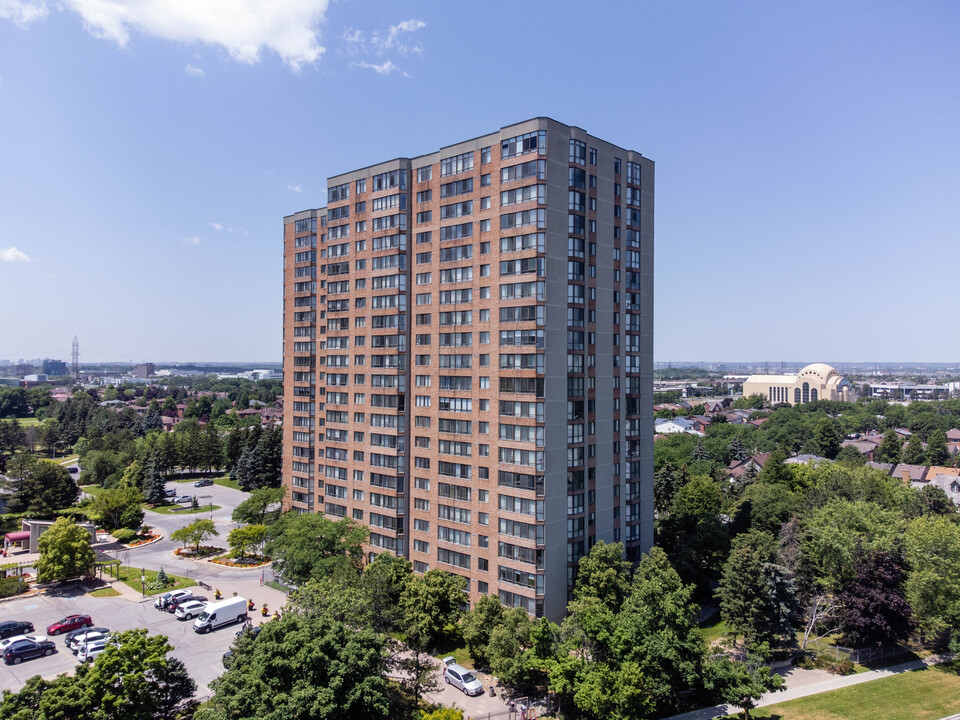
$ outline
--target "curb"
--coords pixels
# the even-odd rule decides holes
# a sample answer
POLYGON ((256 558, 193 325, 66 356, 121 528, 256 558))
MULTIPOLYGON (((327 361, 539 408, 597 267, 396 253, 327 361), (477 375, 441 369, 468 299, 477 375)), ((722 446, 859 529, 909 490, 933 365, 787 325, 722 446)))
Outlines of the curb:
POLYGON ((263 564, 248 567, 227 565, 213 562, 216 558, 203 561, 208 564, 213 565, 231 570, 250 571, 261 570, 261 571, 272 565, 272 561, 269 561, 263 564))
POLYGON ((124 544, 120 546, 128 551, 137 549, 151 545, 164 539, 165 535, 161 533, 159 536, 147 542, 132 546, 126 545, 124 544))

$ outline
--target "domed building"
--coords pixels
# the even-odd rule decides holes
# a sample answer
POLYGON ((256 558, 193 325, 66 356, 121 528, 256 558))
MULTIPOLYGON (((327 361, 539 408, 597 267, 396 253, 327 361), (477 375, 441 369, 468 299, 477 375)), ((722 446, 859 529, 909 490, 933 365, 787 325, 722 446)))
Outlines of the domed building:
POLYGON ((806 365, 797 375, 751 375, 743 382, 743 396, 760 394, 771 404, 784 403, 796 405, 819 400, 846 401, 853 401, 855 397, 853 386, 831 366, 821 363, 806 365))

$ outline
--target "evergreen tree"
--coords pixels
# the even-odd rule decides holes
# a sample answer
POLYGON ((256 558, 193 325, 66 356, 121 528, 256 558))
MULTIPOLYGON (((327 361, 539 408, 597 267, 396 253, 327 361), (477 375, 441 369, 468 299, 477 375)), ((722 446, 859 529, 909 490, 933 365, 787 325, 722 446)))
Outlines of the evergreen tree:
POLYGON ((705 447, 703 438, 700 438, 692 454, 692 458, 694 461, 709 460, 710 456, 705 447))
POLYGON ((931 431, 927 438, 927 460, 929 465, 943 465, 949 460, 949 455, 944 431, 938 429, 931 431))
POLYGON ((905 464, 920 465, 925 463, 926 455, 919 433, 913 433, 910 438, 907 445, 902 455, 902 460, 905 464))
POLYGON ((151 456, 144 471, 144 476, 145 494, 147 502, 155 506, 164 504, 166 500, 165 491, 165 479, 158 469, 155 457, 151 456))
POLYGON ((877 462, 890 463, 896 464, 900 462, 900 455, 902 442, 894 430, 891 429, 886 431, 880 444, 874 452, 874 458, 877 462))
POLYGON ((260 477, 258 473, 257 463, 256 450, 252 448, 248 448, 243 450, 238 459, 236 464, 231 472, 231 477, 238 482, 242 490, 248 492, 260 486, 260 477))
POLYGON ((749 456, 740 435, 735 435, 730 443, 729 442, 728 449, 730 454, 731 460, 738 461, 746 460, 749 456))

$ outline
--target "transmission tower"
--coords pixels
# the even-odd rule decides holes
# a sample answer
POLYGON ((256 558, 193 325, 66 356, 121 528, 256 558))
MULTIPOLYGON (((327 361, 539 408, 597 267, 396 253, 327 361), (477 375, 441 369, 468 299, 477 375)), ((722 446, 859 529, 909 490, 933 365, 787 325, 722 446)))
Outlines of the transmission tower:
POLYGON ((76 336, 73 338, 71 355, 72 365, 72 372, 76 380, 79 380, 79 359, 80 355, 78 338, 76 336))

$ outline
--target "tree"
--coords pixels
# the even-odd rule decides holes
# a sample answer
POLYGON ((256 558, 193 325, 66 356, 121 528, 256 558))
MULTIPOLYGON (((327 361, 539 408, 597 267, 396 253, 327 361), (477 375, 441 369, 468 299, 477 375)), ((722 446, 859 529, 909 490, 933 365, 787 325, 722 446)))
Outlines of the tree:
POLYGON ((649 716, 654 707, 647 685, 647 679, 636 664, 627 662, 615 670, 604 663, 592 663, 585 666, 578 675, 573 701, 583 717, 593 720, 633 720, 649 716))
POLYGON ((900 462, 900 455, 902 442, 894 430, 891 429, 886 431, 880 444, 874 452, 874 460, 878 462, 891 463, 895 464, 900 462))
POLYGON ((907 445, 902 454, 902 460, 905 464, 920 465, 925 463, 926 459, 926 454, 924 450, 922 441, 919 433, 912 433, 909 439, 907 445))
POLYGON ((700 438, 692 454, 692 459, 696 461, 710 460, 710 455, 706 449, 702 438, 700 438))
POLYGON ((205 539, 220 535, 211 519, 199 519, 171 533, 170 538, 172 541, 182 543, 185 547, 189 544, 194 546, 195 552, 195 556, 199 556, 200 550, 200 546, 205 539))
POLYGON ((42 583, 61 581, 88 575, 92 570, 96 555, 91 545, 91 537, 89 532, 69 519, 60 517, 56 520, 51 527, 42 534, 38 540, 39 558, 36 564, 38 581, 42 583))
POLYGON ((749 712, 756 707, 756 703, 768 692, 784 690, 782 676, 772 673, 759 656, 748 653, 744 662, 739 662, 725 656, 708 664, 705 682, 708 689, 713 691, 717 699, 740 708, 744 711, 744 718, 749 718, 749 712))
POLYGON ((70 507, 76 500, 80 490, 66 468, 47 460, 33 460, 18 454, 11 465, 11 473, 20 476, 13 482, 12 495, 9 500, 9 508, 11 512, 22 513, 39 518, 50 518, 58 510, 70 507))
POLYGON ((678 470, 668 461, 654 473, 654 503, 656 512, 665 513, 669 508, 677 491, 690 479, 685 464, 678 470))
POLYGON ((374 627, 384 633, 400 627, 400 614, 399 605, 401 596, 412 578, 412 564, 407 558, 389 553, 381 553, 365 567, 362 578, 362 589, 366 597, 364 602, 371 614, 374 627))
POLYGON ((504 614, 504 608, 497 596, 484 594, 474 605, 464 618, 461 624, 461 631, 470 653, 478 667, 489 667, 489 659, 487 655, 487 648, 493 631, 502 621, 504 614))
POLYGON ((533 634, 534 624, 524 608, 512 608, 505 611, 501 623, 492 630, 487 652, 493 674, 502 682, 525 694, 530 694, 546 680, 546 673, 533 648, 533 634))
POLYGON ((788 487, 792 487, 794 483, 794 478, 790 467, 783 462, 787 459, 787 454, 783 449, 778 447, 771 452, 761 471, 758 474, 756 482, 770 484, 778 484, 788 487))
POLYGON ((672 564, 685 583, 694 583, 705 590, 717 576, 717 571, 726 552, 728 541, 726 531, 720 517, 723 500, 721 490, 717 483, 705 476, 695 476, 678 491, 667 514, 657 520, 657 544, 664 548, 672 564))
MULTIPOLYGON (((166 480, 161 474, 158 466, 156 456, 152 456, 148 462, 144 471, 144 492, 147 502, 155 506, 161 505, 166 502, 165 489, 166 480)), ((167 436, 166 434, 160 437, 167 436)))
POLYGON ((892 552, 872 552, 861 556, 857 561, 855 578, 844 587, 836 599, 842 608, 840 615, 840 627, 843 644, 855 647, 880 646, 892 642, 898 642, 908 637, 912 629, 910 606, 906 599, 903 587, 905 573, 897 557, 892 552))
POLYGON ((344 571, 357 575, 361 566, 363 554, 362 545, 368 537, 367 529, 349 519, 333 521, 319 514, 286 514, 269 528, 264 554, 273 559, 275 570, 288 582, 301 585, 311 578, 318 578, 344 571))
POLYGON ((927 461, 929 465, 944 465, 949 459, 949 453, 947 447, 946 436, 943 430, 938 429, 931 431, 927 438, 927 461))
POLYGON ((421 577, 412 577, 400 597, 400 611, 405 632, 410 646, 424 649, 434 647, 445 631, 446 626, 456 623, 462 614, 462 607, 466 600, 465 591, 465 577, 434 568, 421 577))
POLYGON ((904 554, 909 568, 904 586, 915 619, 925 639, 935 643, 945 642, 954 628, 960 624, 960 526, 943 516, 926 516, 915 519, 907 526, 904 538, 904 554))
POLYGON ((179 659, 166 657, 172 648, 163 636, 146 636, 146 630, 134 630, 116 634, 92 665, 80 664, 73 675, 61 675, 49 681, 36 676, 30 679, 17 694, 5 690, 0 706, 0 717, 10 720, 64 720, 76 718, 90 718, 94 720, 172 720, 189 717, 196 704, 191 698, 197 687, 179 659))
POLYGON ((835 421, 829 418, 825 417, 819 420, 813 434, 813 445, 817 454, 832 460, 835 459, 839 451, 843 437, 835 421))
POLYGON ((248 492, 259 486, 260 480, 257 470, 257 462, 255 449, 251 448, 245 448, 240 454, 231 473, 231 477, 239 483, 241 489, 248 492))
POLYGON ((460 709, 442 707, 435 709, 431 712, 422 711, 419 720, 463 720, 463 714, 460 709))
POLYGON ((630 586, 630 563, 623 558, 624 551, 622 543, 606 543, 601 540, 594 545, 588 554, 579 560, 574 592, 574 598, 596 597, 614 611, 618 611, 630 586))
POLYGON ((243 559, 247 552, 254 552, 262 546, 266 538, 267 528, 265 525, 248 525, 242 527, 236 528, 231 531, 228 537, 228 545, 237 553, 239 553, 239 558, 243 559))
POLYGON ((616 620, 613 643, 617 657, 623 662, 633 662, 644 677, 643 685, 648 692, 657 714, 676 708, 680 692, 699 683, 706 646, 698 625, 699 607, 692 601, 694 585, 684 585, 662 549, 654 547, 641 560, 635 573, 630 591, 616 620))
POLYGON ((113 489, 106 489, 94 496, 92 501, 86 509, 87 514, 91 521, 108 532, 121 528, 138 529, 142 523, 144 515, 141 505, 142 501, 142 493, 137 487, 122 487, 113 489))
POLYGON ((195 720, 220 720, 224 718, 252 718, 296 720, 346 720, 353 718, 385 719, 392 716, 384 673, 385 638, 366 627, 356 628, 320 615, 294 612, 264 624, 255 641, 237 643, 231 667, 210 685, 214 693, 208 705, 195 714, 195 720))
POLYGON ((841 447, 835 459, 838 462, 853 465, 857 465, 861 466, 865 464, 866 460, 862 453, 853 445, 846 445, 841 447))
POLYGON ((810 558, 818 582, 824 589, 837 591, 854 578, 858 551, 885 550, 891 549, 895 540, 902 532, 903 520, 900 512, 884 508, 874 502, 854 501, 836 498, 812 512, 805 522, 807 537, 805 544, 805 556, 810 558))
POLYGON ((810 641, 812 635, 814 640, 824 636, 833 634, 839 631, 839 625, 835 624, 842 607, 835 597, 824 593, 817 593, 810 598, 805 607, 803 614, 804 632, 800 647, 801 651, 805 651, 807 645, 810 641))
POLYGON ((749 455, 743 443, 743 441, 740 435, 735 435, 728 446, 728 450, 731 460, 738 461, 746 460, 749 455))
POLYGON ((167 657, 172 648, 164 636, 148 634, 144 628, 118 633, 106 647, 84 678, 84 684, 92 696, 94 705, 90 717, 130 720, 176 720, 184 711, 197 705, 191 699, 197 687, 179 659, 167 657))
POLYGON ((266 487, 264 488, 256 488, 251 491, 249 496, 234 509, 232 516, 234 522, 248 524, 270 525, 279 516, 279 507, 268 513, 269 508, 282 502, 286 491, 283 487, 274 488, 266 487))
POLYGON ((785 569, 776 564, 775 541, 769 533, 752 531, 735 538, 730 554, 725 564, 717 594, 721 602, 721 615, 731 630, 734 637, 743 637, 749 647, 764 642, 776 642, 789 633, 796 608, 795 591, 792 581, 785 569))

